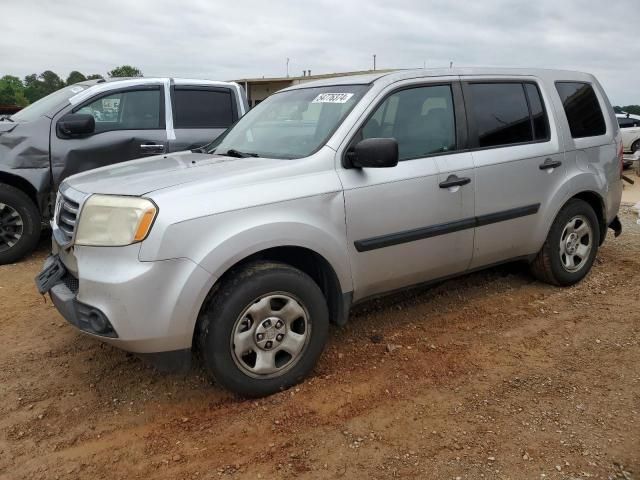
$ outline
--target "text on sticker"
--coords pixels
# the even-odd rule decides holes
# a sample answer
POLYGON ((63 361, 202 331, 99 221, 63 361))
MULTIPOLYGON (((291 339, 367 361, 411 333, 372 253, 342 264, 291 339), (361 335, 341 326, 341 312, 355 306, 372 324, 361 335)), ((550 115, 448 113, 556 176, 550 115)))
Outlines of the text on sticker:
POLYGON ((347 102, 354 94, 352 93, 322 93, 317 96, 311 103, 336 103, 343 104, 347 102))

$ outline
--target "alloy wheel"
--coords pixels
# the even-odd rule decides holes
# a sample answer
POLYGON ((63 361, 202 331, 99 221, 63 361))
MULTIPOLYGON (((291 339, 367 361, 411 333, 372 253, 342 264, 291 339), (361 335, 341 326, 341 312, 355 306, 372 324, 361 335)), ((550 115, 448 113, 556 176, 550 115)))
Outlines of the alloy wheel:
POLYGON ((23 219, 16 209, 9 205, 0 202, 0 252, 6 251, 12 248, 23 236, 24 228, 23 219))

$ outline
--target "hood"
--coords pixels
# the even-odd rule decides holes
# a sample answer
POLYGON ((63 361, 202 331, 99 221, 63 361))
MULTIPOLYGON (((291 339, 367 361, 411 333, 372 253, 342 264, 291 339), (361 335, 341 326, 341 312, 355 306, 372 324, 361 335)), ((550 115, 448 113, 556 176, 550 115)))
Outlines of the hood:
POLYGON ((263 176, 265 171, 287 167, 288 161, 263 158, 239 158, 189 152, 185 151, 145 158, 92 170, 69 177, 65 182, 68 186, 85 193, 92 193, 139 196, 170 187, 197 182, 214 180, 217 185, 242 183, 263 176))
POLYGON ((18 122, 0 121, 0 164, 7 169, 49 168, 49 134, 51 119, 43 116, 33 122, 18 122))

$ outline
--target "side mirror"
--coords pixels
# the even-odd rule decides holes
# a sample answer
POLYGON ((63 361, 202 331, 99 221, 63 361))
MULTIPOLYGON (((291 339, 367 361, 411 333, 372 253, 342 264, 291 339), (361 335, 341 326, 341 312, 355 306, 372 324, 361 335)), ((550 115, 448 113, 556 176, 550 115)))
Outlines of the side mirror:
POLYGON ((398 149, 398 144, 396 140, 392 138, 370 138, 359 141, 347 154, 347 159, 350 163, 349 167, 360 168, 383 168, 394 167, 397 165, 399 156, 398 149))
POLYGON ((93 133, 95 130, 95 120, 92 114, 84 114, 74 113, 66 115, 58 121, 57 126, 59 132, 64 136, 85 135, 93 133))

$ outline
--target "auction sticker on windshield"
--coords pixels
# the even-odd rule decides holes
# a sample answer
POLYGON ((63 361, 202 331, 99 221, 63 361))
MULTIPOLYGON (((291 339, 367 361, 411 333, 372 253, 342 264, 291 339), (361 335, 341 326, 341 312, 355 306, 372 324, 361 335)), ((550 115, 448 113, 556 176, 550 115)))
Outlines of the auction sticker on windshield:
POLYGON ((334 103, 343 104, 347 102, 354 94, 352 93, 322 93, 317 96, 311 103, 334 103))

